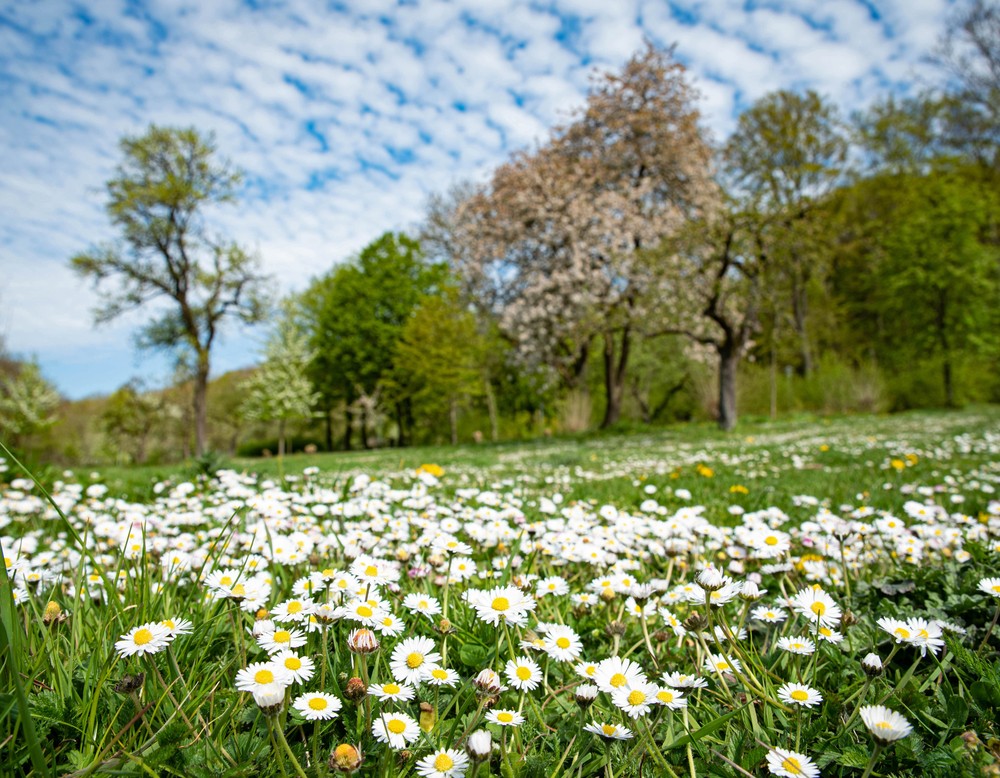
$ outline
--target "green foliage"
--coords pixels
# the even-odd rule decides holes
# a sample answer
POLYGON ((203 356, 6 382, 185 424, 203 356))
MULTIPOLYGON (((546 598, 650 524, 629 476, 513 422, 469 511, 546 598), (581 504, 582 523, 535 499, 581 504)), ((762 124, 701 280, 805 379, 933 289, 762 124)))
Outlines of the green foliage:
POLYGON ((56 420, 54 413, 60 399, 56 389, 42 376, 39 366, 32 361, 21 364, 14 375, 0 376, 0 425, 11 438, 11 442, 23 441, 32 435, 52 425, 56 420))

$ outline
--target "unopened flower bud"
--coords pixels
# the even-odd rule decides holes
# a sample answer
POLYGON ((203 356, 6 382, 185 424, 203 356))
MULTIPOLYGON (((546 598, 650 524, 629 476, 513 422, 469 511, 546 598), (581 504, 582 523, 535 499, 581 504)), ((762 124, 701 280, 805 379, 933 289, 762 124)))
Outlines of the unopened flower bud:
POLYGON ((490 732, 484 729, 480 729, 470 734, 466 741, 465 749, 467 754, 473 762, 482 762, 489 758, 492 748, 492 737, 490 732))
POLYGON ((447 635, 456 631, 451 621, 445 618, 441 618, 436 626, 436 631, 443 635, 447 635))
POLYGON ((602 589, 600 596, 605 602, 610 602, 614 600, 616 595, 614 591, 609 587, 602 589))
POLYGON ((344 697, 350 701, 356 703, 363 699, 367 694, 367 686, 361 678, 357 677, 351 677, 344 688, 344 697))
POLYGON ((275 716, 281 711, 285 693, 285 687, 278 684, 269 684, 253 692, 254 701, 266 716, 275 716))
POLYGON ((483 669, 472 682, 477 691, 477 695, 483 698, 494 697, 498 696, 504 688, 499 675, 491 669, 483 669))
POLYGON ((144 681, 144 673, 141 672, 134 675, 125 675, 117 682, 113 688, 115 692, 122 694, 131 694, 140 690, 144 681))
POLYGON ((587 709, 595 700, 599 691, 597 686, 590 684, 584 684, 574 689, 574 700, 581 709, 587 709))
POLYGON ((421 702, 419 706, 419 725, 421 730, 425 732, 430 732, 434 727, 436 719, 436 712, 433 706, 427 702, 421 702))
POLYGON ((747 602, 755 602, 761 599, 767 590, 761 591, 756 583, 752 581, 744 581, 739 595, 741 599, 747 602))
POLYGON ((605 630, 609 636, 623 636, 626 630, 626 626, 624 622, 619 620, 613 620, 605 628, 605 630))
POLYGON ((360 628, 352 631, 349 636, 347 642, 348 647, 353 653, 365 655, 372 653, 378 650, 380 646, 380 642, 374 632, 367 628, 360 628))
POLYGON ((685 628, 689 631, 696 632, 701 632, 707 627, 708 623, 707 619, 699 612, 694 612, 687 617, 682 623, 685 628))
POLYGON ((59 604, 54 601, 49 601, 46 605, 44 610, 42 619, 44 624, 48 625, 56 621, 60 621, 64 620, 62 610, 59 604))
POLYGON ((337 746, 331 753, 328 763, 330 768, 343 773, 352 773, 359 769, 363 762, 363 755, 359 748, 353 745, 344 743, 337 746))
POLYGON ((858 618, 854 613, 848 610, 844 610, 841 619, 841 625, 843 629, 850 627, 858 623, 858 618))
POLYGON ((718 569, 714 567, 706 567, 696 577, 697 583, 705 590, 710 592, 719 590, 723 588, 725 584, 725 578, 722 572, 718 569))
POLYGON ((648 583, 641 584, 635 584, 631 587, 629 592, 633 599, 640 605, 644 605, 652 595, 653 587, 648 583))
POLYGON ((883 664, 879 656, 874 653, 868 653, 861 661, 863 671, 870 677, 875 677, 880 676, 883 672, 883 664))

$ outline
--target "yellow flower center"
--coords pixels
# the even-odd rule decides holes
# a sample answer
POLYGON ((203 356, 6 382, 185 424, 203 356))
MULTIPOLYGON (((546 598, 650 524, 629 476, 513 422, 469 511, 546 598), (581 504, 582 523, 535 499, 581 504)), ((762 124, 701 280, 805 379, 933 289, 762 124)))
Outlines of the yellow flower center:
POLYGON ((825 611, 827 610, 827 606, 821 602, 814 602, 811 606, 811 610, 815 615, 820 616, 824 615, 825 611))
POLYGON ((310 709, 318 711, 324 710, 328 707, 328 703, 326 699, 321 697, 314 697, 309 700, 308 705, 310 709))
POLYGON ((646 695, 642 692, 638 690, 634 690, 628 694, 627 700, 629 704, 634 706, 642 704, 646 700, 646 695))
POLYGON ((254 676, 254 682, 261 684, 266 684, 274 682, 274 675, 270 670, 262 669, 256 672, 254 676))
POLYGON ((141 646, 150 643, 153 639, 153 634, 148 628, 142 628, 135 633, 133 637, 133 642, 137 645, 141 646))
POLYGON ((302 667, 302 662, 299 658, 295 657, 287 657, 284 661, 284 666, 288 669, 293 671, 298 670, 302 667))
POLYGON ((491 606, 493 610, 503 612, 509 609, 510 604, 507 598, 503 597, 496 597, 492 602, 491 606))
POLYGON ((627 683, 627 679, 624 674, 620 673, 616 673, 610 678, 609 683, 613 688, 619 688, 627 683))
POLYGON ((602 730, 605 736, 612 736, 616 733, 617 729, 614 725, 602 724, 602 730))
POLYGON ((876 727, 880 729, 891 729, 892 725, 886 721, 880 721, 875 724, 876 727))
POLYGON ((301 603, 297 601, 293 601, 288 604, 287 609, 287 613, 292 614, 298 613, 302 611, 303 607, 301 603))
POLYGON ((291 639, 291 635, 289 631, 285 630, 279 630, 273 633, 273 641, 276 643, 288 643, 291 639))
POLYGON ((569 649, 571 642, 568 638, 564 637, 559 637, 555 642, 557 647, 561 649, 569 649))
POLYGON ((424 656, 417 652, 412 652, 407 656, 406 661, 407 666, 411 669, 415 669, 421 666, 424 661, 424 656))
POLYGON ((224 576, 219 581, 220 585, 225 586, 231 586, 233 582, 232 577, 228 576, 224 576))
POLYGON ((431 673, 432 677, 438 680, 443 680, 447 679, 448 675, 447 671, 440 668, 435 668, 431 673))
POLYGON ((369 606, 365 605, 360 605, 357 609, 357 614, 365 618, 370 618, 373 614, 373 610, 369 606))
POLYGON ((446 753, 437 754, 433 764, 435 769, 442 772, 452 769, 454 765, 454 760, 446 753))
POLYGON ((365 570, 365 575, 369 577, 374 577, 378 575, 378 570, 377 566, 373 565, 368 565, 365 570))
POLYGON ((397 719, 391 719, 386 725, 389 732, 398 735, 404 732, 406 727, 405 723, 401 720, 397 719))
POLYGON ((233 595, 238 596, 245 596, 246 593, 244 585, 242 583, 236 585, 232 587, 231 591, 233 595))
POLYGON ((776 537, 772 535, 765 538, 765 544, 771 546, 777 545, 778 541, 776 537))
POLYGON ((674 694, 671 692, 666 690, 662 690, 657 693, 657 698, 660 702, 664 704, 668 704, 672 702, 674 698, 674 694))
POLYGON ((161 622, 161 624, 171 630, 175 629, 175 622, 170 619, 166 619, 161 622))
POLYGON ((516 670, 516 674, 519 679, 523 681, 529 680, 531 676, 531 671, 529 667, 523 666, 519 666, 516 670))
POLYGON ((401 687, 394 683, 388 683, 384 684, 382 688, 384 693, 389 694, 397 694, 401 691, 401 687))
POLYGON ((795 757, 789 756, 782 761, 782 768, 789 772, 797 775, 804 774, 801 768, 801 763, 795 757))
POLYGON ((906 629, 902 627, 898 627, 893 634, 904 640, 909 639, 911 633, 906 629))
POLYGON ((800 702, 806 701, 809 697, 808 693, 802 690, 796 690, 790 692, 790 697, 794 700, 800 702))
POLYGON ((508 712, 500 712, 497 716, 498 721, 505 723, 509 723, 513 721, 513 715, 508 712))

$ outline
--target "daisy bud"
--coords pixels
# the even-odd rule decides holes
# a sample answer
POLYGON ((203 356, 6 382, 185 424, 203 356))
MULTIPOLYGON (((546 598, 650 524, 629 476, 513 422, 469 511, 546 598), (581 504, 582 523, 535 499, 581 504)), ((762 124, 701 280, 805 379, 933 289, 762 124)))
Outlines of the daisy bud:
POLYGON ((42 619, 44 624, 48 625, 55 621, 61 621, 62 611, 60 605, 54 601, 49 601, 46 605, 44 610, 42 619))
POLYGON ((255 702, 261 710, 267 716, 276 716, 281 710, 285 694, 285 687, 278 684, 269 684, 268 686, 252 692, 255 702))
POLYGON ((124 675, 113 687, 114 691, 120 694, 131 694, 140 690, 144 681, 144 673, 138 673, 134 675, 124 675))
POLYGON ((473 685, 476 687, 478 695, 482 697, 493 697, 499 695, 503 688, 500 676, 492 670, 488 669, 483 669, 476 677, 473 681, 473 685))
POLYGON ((265 608, 261 608, 256 611, 255 616, 255 621, 259 621, 269 618, 269 611, 265 608))
POLYGON ((363 756, 359 748, 350 744, 339 744, 331 753, 328 763, 330 768, 343 773, 352 773, 359 769, 363 761, 363 756))
POLYGON ((434 726, 436 718, 436 713, 434 707, 429 703, 425 702, 421 702, 419 706, 420 713, 419 716, 419 727, 425 732, 430 732, 434 726))
POLYGON ((880 676, 883 672, 883 664, 879 656, 874 653, 868 653, 861 661, 863 671, 870 677, 875 677, 880 676))
POLYGON ((766 592, 762 592, 759 588, 756 582, 750 581, 745 581, 742 586, 739 596, 744 602, 754 602, 760 600, 766 592))
POLYGON ((357 703, 367 695, 367 687, 362 679, 358 677, 353 677, 348 680, 344 690, 344 697, 350 701, 357 703))
POLYGON ((850 611, 845 610, 842 615, 841 620, 841 625, 843 629, 850 627, 858 623, 858 617, 850 611))
POLYGON ((619 620, 614 620, 606 626, 605 630, 609 636, 619 636, 624 635, 626 628, 625 623, 619 620))
POLYGON ((472 733, 468 738, 465 746, 466 752, 473 762, 481 762, 486 760, 490 756, 492 748, 492 738, 490 732, 484 729, 480 729, 472 733))
POLYGON ((594 702, 599 691, 598 687, 592 684, 585 684, 576 688, 574 692, 574 700, 581 709, 586 710, 594 702))
POLYGON ((700 572, 696 579, 698 584, 707 591, 717 591, 723 588, 725 584, 723 573, 719 570, 713 567, 707 567, 700 572))
POLYGON ((274 622, 268 618, 256 620, 251 630, 251 633, 254 638, 258 638, 267 632, 271 632, 274 631, 274 622))
POLYGON ((437 623, 436 631, 442 635, 447 635, 456 631, 450 620, 443 618, 437 623))
POLYGON ((648 601, 652 594, 652 586, 647 583, 642 584, 634 584, 630 589, 630 594, 640 606, 648 601))
POLYGON ((682 623, 685 628, 689 631, 696 632, 701 632, 707 627, 708 623, 706 618, 700 613, 694 612, 687 617, 682 623))
POLYGON ((602 600, 606 602, 610 602, 614 600, 616 595, 614 591, 610 587, 602 589, 600 596, 602 600))
POLYGON ((378 650, 380 646, 380 642, 372 630, 365 628, 352 630, 347 640, 348 648, 354 653, 364 655, 372 653, 378 650))

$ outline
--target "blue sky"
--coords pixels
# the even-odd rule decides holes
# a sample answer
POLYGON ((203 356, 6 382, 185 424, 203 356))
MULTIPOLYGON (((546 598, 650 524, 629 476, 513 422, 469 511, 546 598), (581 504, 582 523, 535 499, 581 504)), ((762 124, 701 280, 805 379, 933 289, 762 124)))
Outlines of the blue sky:
MULTIPOLYGON (((241 203, 214 215, 216 227, 259 253, 283 292, 296 291, 387 229, 406 229, 419 223, 428 195, 463 179, 482 179, 514 150, 533 144, 582 104, 593 69, 618 69, 646 38, 675 48, 702 93, 705 124, 720 140, 729 133, 740 110, 774 88, 816 89, 849 112, 888 92, 905 94, 934 83, 937 72, 926 62, 951 6, 948 0, 566 0, 545 3, 516 0, 100 0, 16 0, 0 5, 0 326, 10 352, 38 359, 45 374, 70 398, 113 390, 135 375, 158 387, 171 376, 168 360, 137 354, 132 344, 136 316, 96 329, 91 326, 92 291, 68 269, 68 257, 114 236, 103 213, 103 184, 113 172, 121 135, 141 133, 150 122, 212 130, 223 153, 248 173, 241 203)), ((214 374, 255 362, 262 335, 233 328, 215 353, 214 374)))

